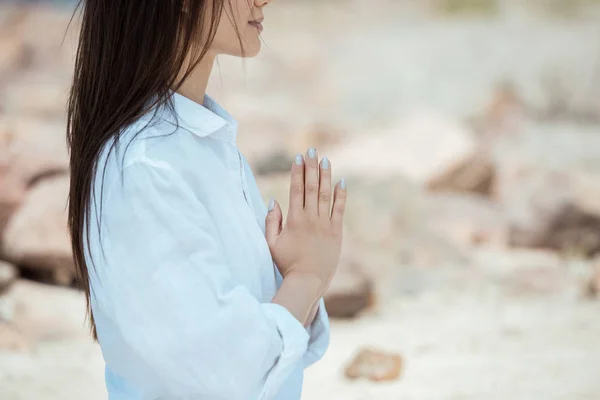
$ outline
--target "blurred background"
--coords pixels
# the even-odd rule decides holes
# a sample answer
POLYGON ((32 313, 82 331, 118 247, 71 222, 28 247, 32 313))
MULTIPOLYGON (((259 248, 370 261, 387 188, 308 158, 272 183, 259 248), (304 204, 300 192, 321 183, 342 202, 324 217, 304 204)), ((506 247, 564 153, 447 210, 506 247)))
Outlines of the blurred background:
MULTIPOLYGON (((335 178, 347 177, 349 194, 343 261, 325 300, 333 322, 331 346, 323 360, 307 370, 303 400, 340 399, 600 399, 600 25, 600 0, 358 0, 319 1, 279 0, 266 8, 263 52, 254 60, 220 58, 208 91, 240 121, 238 144, 252 165, 264 197, 287 203, 288 171, 293 155, 312 146, 331 159, 335 178)), ((77 19, 67 33, 72 1, 14 2, 0 1, 0 235, 0 400, 105 400, 101 351, 89 338, 84 323, 84 298, 74 287, 65 211, 68 183, 68 157, 65 141, 65 106, 77 33, 77 19)))

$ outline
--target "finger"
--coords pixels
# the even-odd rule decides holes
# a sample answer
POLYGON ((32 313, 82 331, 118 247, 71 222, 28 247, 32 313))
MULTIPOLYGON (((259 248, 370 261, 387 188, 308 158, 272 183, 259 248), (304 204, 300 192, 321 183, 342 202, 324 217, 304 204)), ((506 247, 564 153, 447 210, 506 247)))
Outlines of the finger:
POLYGON ((318 211, 320 216, 329 220, 331 211, 331 166, 329 161, 327 157, 323 157, 320 164, 320 170, 319 177, 320 181, 319 186, 318 211))
POLYGON ((334 191, 334 195, 331 219, 334 229, 341 231, 343 224, 343 218, 345 210, 347 194, 346 185, 346 181, 342 178, 340 182, 336 186, 334 191))
POLYGON ((298 214, 301 213, 304 207, 304 160, 302 154, 297 154, 294 160, 291 173, 290 192, 290 200, 289 204, 288 215, 298 214))
POLYGON ((266 239, 268 244, 271 245, 275 242, 281 231, 282 221, 282 213, 281 209, 278 204, 275 200, 271 199, 268 208, 269 210, 266 217, 265 222, 265 233, 266 239))
POLYGON ((305 177, 304 210, 310 215, 318 215, 319 180, 318 171, 319 169, 317 153, 314 148, 310 148, 307 152, 307 157, 305 163, 305 177))

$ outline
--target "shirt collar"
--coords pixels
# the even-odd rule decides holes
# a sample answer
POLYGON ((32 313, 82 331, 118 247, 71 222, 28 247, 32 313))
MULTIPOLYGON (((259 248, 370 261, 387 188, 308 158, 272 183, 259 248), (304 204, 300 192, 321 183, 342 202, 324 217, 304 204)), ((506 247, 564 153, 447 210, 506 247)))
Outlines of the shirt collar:
MULTIPOLYGON (((200 137, 210 136, 221 139, 234 142, 236 141, 237 131, 238 125, 236 120, 215 101, 209 96, 205 94, 203 104, 203 106, 176 92, 171 92, 171 96, 177 118, 176 120, 181 127, 200 137)), ((171 114, 166 117, 170 122, 175 123, 171 114)))

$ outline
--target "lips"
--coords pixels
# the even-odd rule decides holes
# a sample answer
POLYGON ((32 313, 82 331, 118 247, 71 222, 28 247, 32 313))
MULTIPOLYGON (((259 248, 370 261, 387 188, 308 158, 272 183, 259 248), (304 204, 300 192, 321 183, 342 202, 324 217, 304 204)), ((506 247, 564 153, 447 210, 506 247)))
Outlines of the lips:
POLYGON ((261 18, 256 20, 250 21, 249 20, 249 24, 253 26, 259 30, 260 31, 264 30, 263 29, 262 23, 264 19, 265 18, 261 18))

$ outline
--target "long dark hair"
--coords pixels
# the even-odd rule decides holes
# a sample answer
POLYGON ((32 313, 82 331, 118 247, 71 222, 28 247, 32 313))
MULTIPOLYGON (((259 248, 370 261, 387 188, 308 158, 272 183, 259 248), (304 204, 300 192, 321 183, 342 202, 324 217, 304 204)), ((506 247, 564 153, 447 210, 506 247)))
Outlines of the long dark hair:
POLYGON ((72 85, 68 102, 67 144, 70 154, 70 190, 68 200, 68 222, 78 283, 85 293, 89 321, 93 338, 98 340, 90 302, 89 273, 84 254, 84 237, 90 238, 84 234, 85 220, 90 218, 90 204, 92 185, 101 151, 110 139, 119 136, 123 129, 153 108, 167 105, 172 109, 171 91, 177 90, 206 54, 214 38, 223 9, 225 0, 80 0, 73 15, 81 10, 81 24, 72 85))

